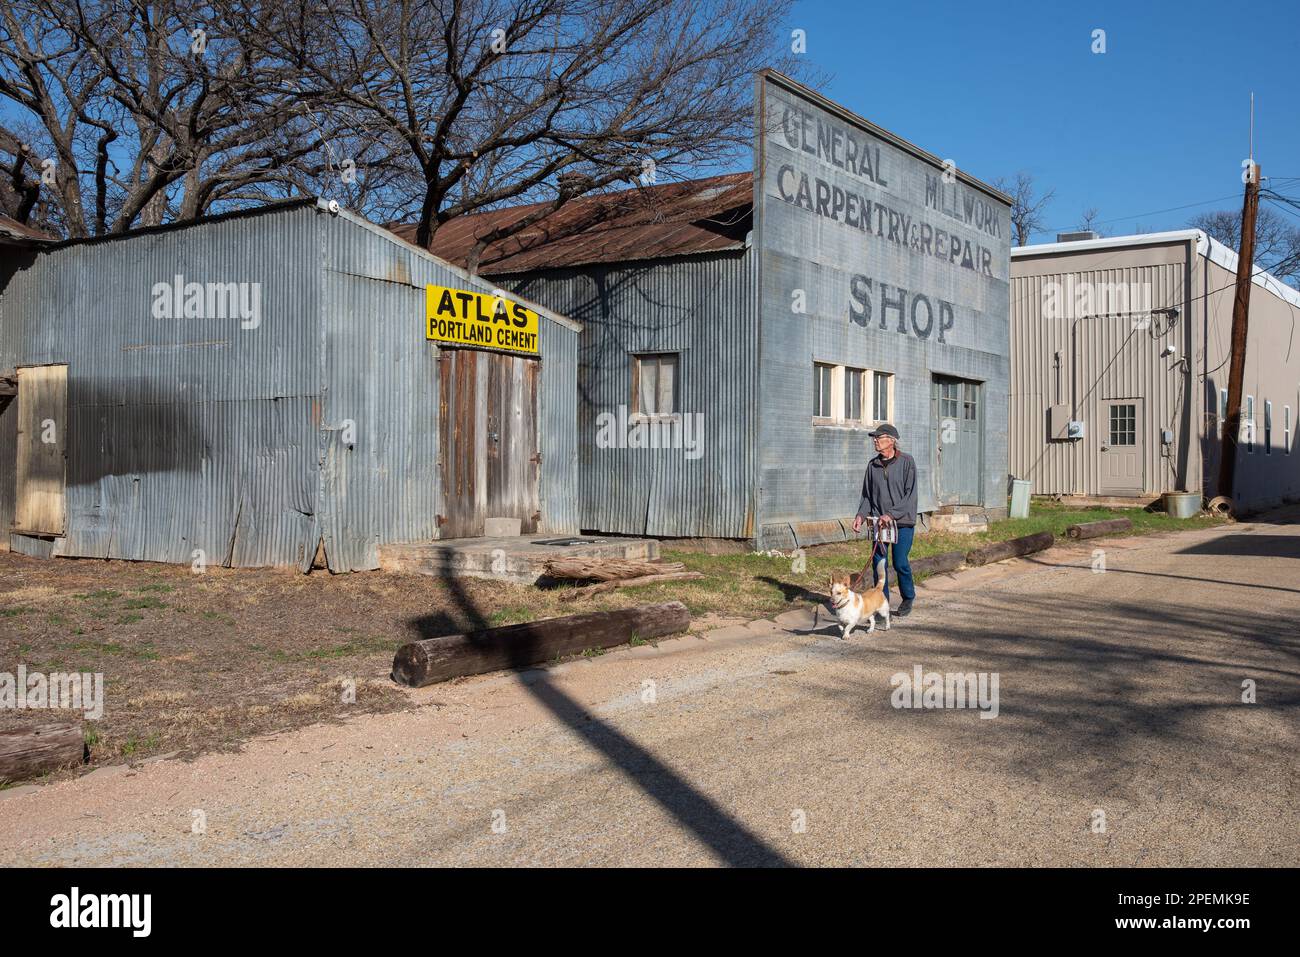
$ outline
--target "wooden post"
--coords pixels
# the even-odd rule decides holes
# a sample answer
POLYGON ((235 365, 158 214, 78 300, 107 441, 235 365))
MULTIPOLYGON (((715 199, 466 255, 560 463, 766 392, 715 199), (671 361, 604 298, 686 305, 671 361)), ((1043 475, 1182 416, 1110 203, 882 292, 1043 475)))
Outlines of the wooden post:
POLYGON ((391 677, 400 684, 418 687, 457 677, 528 666, 590 649, 601 649, 626 643, 633 638, 651 639, 686 632, 690 623, 690 613, 682 603, 674 602, 560 617, 461 634, 456 634, 414 641, 401 647, 395 657, 391 677))
POLYGON ((1248 171, 1243 208, 1233 313, 1227 408, 1223 428, 1219 477, 1216 495, 1232 498, 1235 476, 1235 464, 1240 428, 1240 416, 1248 332, 1248 310, 1254 265, 1253 260, 1259 192, 1260 167, 1252 162, 1248 171))
POLYGON ((1009 558, 1022 556, 1047 549, 1054 544, 1055 536, 1049 531, 1042 532, 989 545, 969 552, 965 558, 968 565, 979 566, 1009 558))
POLYGON ((17 781, 50 771, 82 763, 85 753, 84 738, 80 722, 49 721, 36 724, 20 724, 9 727, 0 727, 0 782, 17 781))
POLYGON ((1072 539, 1088 539, 1116 532, 1131 530, 1132 526, 1131 520, 1126 518, 1119 518, 1072 525, 1067 528, 1067 535, 1072 539))

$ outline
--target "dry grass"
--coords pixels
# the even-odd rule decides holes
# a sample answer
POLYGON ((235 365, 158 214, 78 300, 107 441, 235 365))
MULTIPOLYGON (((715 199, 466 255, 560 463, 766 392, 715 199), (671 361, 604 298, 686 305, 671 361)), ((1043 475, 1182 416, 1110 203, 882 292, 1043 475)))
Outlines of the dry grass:
MULTIPOLYGON (((622 590, 564 603, 559 590, 473 579, 446 580, 380 572, 335 576, 270 569, 211 569, 197 576, 186 566, 88 560, 38 560, 0 552, 0 670, 103 672, 106 702, 103 720, 86 724, 93 764, 138 759, 151 754, 235 748, 249 736, 370 712, 407 708, 410 698, 388 678, 395 649, 413 638, 649 602, 680 600, 692 611, 695 631, 723 623, 770 616, 819 597, 830 571, 862 568, 870 545, 857 541, 809 549, 801 567, 788 557, 768 557, 748 552, 710 555, 702 551, 666 548, 664 558, 681 562, 704 577, 622 590), (355 684, 355 703, 344 702, 345 682, 355 684)), ((984 536, 919 535, 912 555, 918 557, 1048 528, 1061 534, 1068 523, 1116 515, 1108 510, 1072 511, 1039 505, 1029 521, 999 523, 984 536)), ((1202 526, 1214 520, 1179 521, 1128 511, 1139 532, 1202 526)), ((0 722, 23 720, 28 713, 0 712, 0 722)))

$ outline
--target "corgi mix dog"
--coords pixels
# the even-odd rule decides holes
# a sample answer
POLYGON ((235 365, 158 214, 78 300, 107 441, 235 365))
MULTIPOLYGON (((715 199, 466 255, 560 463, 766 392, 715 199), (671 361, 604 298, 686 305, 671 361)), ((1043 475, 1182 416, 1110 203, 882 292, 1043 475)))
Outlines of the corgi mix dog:
POLYGON ((830 581, 831 603, 843 628, 840 640, 846 640, 850 634, 863 618, 870 618, 867 634, 873 633, 876 627, 875 619, 878 614, 882 618, 885 630, 890 629, 890 605, 884 594, 884 587, 886 579, 885 559, 882 555, 876 565, 878 582, 872 589, 859 593, 850 588, 850 574, 832 575, 830 581))

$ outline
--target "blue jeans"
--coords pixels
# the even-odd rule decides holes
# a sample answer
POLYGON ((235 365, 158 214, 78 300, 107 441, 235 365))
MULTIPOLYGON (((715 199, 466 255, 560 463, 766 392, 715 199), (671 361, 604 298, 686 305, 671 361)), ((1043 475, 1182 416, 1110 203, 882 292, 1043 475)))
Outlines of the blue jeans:
MULTIPOLYGON (((898 541, 892 544, 892 561, 897 576, 899 588, 903 599, 909 601, 915 597, 913 579, 908 556, 913 542, 914 528, 899 526, 897 530, 898 541)), ((891 547, 887 544, 876 543, 872 560, 873 584, 878 583, 877 560, 881 552, 891 547)), ((888 576, 886 568, 886 581, 884 593, 887 600, 889 596, 888 576)))

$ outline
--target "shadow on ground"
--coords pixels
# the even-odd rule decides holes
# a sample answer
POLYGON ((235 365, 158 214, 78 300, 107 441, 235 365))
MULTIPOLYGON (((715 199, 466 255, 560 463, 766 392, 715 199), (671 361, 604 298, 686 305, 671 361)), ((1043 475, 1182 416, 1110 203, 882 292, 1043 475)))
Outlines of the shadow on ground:
MULTIPOLYGON (((736 866, 786 866, 791 862, 725 812, 717 803, 636 742, 596 716, 558 687, 547 672, 534 670, 517 676, 521 686, 555 717, 616 766, 631 781, 705 845, 725 864, 736 866)), ((489 619, 455 578, 448 580, 457 605, 475 632, 490 627, 489 619)), ((410 625, 422 638, 448 634, 449 616, 441 614, 413 620, 410 625)), ((525 640, 515 646, 511 668, 520 673, 539 660, 540 655, 533 641, 525 640)))

